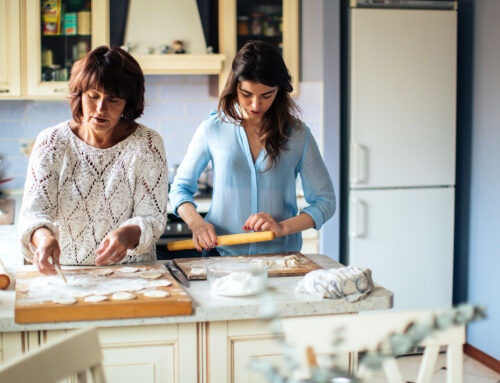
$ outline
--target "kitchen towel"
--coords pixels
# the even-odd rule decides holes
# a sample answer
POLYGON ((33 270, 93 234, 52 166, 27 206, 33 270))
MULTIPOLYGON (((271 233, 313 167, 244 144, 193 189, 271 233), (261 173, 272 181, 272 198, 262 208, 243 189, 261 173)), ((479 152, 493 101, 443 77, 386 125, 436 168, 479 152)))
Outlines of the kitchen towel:
POLYGON ((323 270, 315 270, 308 273, 299 282, 295 291, 298 293, 304 293, 318 296, 321 298, 331 298, 329 299, 343 298, 349 302, 355 302, 365 297, 373 288, 373 282, 370 269, 362 269, 352 266, 348 266, 335 269, 323 270))

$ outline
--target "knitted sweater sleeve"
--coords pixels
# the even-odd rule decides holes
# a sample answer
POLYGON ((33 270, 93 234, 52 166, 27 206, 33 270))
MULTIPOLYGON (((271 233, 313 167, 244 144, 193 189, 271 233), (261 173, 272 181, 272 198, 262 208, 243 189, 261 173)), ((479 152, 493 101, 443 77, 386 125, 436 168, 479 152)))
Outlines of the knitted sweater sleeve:
POLYGON ((41 132, 37 138, 33 147, 28 166, 25 188, 18 226, 18 232, 20 237, 22 254, 28 261, 32 262, 34 253, 36 249, 31 242, 31 238, 35 230, 42 227, 47 227, 59 239, 59 229, 56 223, 56 218, 58 207, 58 192, 59 174, 61 158, 64 153, 64 145, 62 142, 57 130, 52 127, 41 132))
POLYGON ((121 227, 128 225, 137 225, 141 230, 141 236, 138 244, 135 249, 128 250, 127 255, 129 257, 142 254, 148 252, 157 241, 164 231, 167 217, 168 183, 167 161, 165 153, 163 141, 160 135, 151 129, 146 129, 146 140, 141 140, 140 151, 136 168, 136 182, 133 199, 134 199, 134 209, 132 217, 122 223, 121 227))

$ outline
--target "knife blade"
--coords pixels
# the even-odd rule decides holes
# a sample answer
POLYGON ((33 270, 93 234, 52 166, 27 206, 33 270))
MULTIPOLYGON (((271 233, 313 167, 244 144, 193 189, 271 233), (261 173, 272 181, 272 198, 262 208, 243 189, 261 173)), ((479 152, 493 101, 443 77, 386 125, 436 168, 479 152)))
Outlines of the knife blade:
POLYGON ((176 280, 182 284, 187 287, 190 287, 190 283, 184 275, 175 265, 172 260, 167 260, 165 264, 165 266, 176 280))

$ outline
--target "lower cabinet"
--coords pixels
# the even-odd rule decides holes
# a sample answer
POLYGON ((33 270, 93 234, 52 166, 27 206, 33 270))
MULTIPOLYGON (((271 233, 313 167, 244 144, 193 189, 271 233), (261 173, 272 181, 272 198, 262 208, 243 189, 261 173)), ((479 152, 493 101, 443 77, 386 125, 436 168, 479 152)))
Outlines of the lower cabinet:
POLYGON ((24 337, 24 333, 18 332, 11 332, 7 333, 0 333, 0 363, 2 364, 9 360, 22 354, 25 347, 24 337))
POLYGON ((253 320, 242 320, 238 321, 208 322, 207 341, 207 382, 230 383, 263 382, 267 381, 262 374, 249 366, 250 362, 257 359, 266 361, 283 370, 284 360, 282 356, 283 350, 270 328, 268 322, 253 320))
MULTIPOLYGON (((199 323, 152 325, 106 328, 99 328, 99 338, 102 349, 104 371, 108 383, 125 383, 130 382, 153 383, 206 383, 210 382, 225 383, 262 382, 266 381, 263 375, 249 368, 249 361, 259 359, 268 361, 277 366, 283 366, 282 349, 270 329, 267 322, 254 320, 199 323)), ((65 336, 73 330, 43 330, 39 331, 10 332, 0 334, 0 354, 2 363, 12 358, 37 349, 41 346, 65 336)), ((75 377, 69 377, 61 381, 69 383, 75 381, 75 377)))

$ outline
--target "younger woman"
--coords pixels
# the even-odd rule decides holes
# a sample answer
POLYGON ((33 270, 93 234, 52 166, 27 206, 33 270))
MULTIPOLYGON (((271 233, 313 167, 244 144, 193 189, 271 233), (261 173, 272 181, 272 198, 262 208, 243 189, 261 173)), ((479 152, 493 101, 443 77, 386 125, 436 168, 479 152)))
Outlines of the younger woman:
POLYGON ((277 238, 272 241, 216 248, 221 255, 252 254, 295 251, 300 251, 302 244, 301 231, 314 227, 318 230, 333 215, 335 208, 335 197, 332 183, 315 141, 310 131, 298 117, 298 108, 289 95, 292 91, 291 78, 280 53, 272 45, 259 41, 250 41, 239 51, 232 64, 232 69, 219 101, 218 113, 213 112, 198 128, 190 144, 186 155, 179 167, 170 194, 170 199, 175 213, 185 221, 193 232, 193 240, 198 251, 213 249, 217 244, 217 235, 231 234, 254 231, 273 231, 277 238), (197 189, 197 179, 211 160, 214 172, 212 201, 210 210, 204 220, 197 211, 193 196, 197 189), (296 178, 300 174, 305 197, 309 205, 297 213, 296 178))

